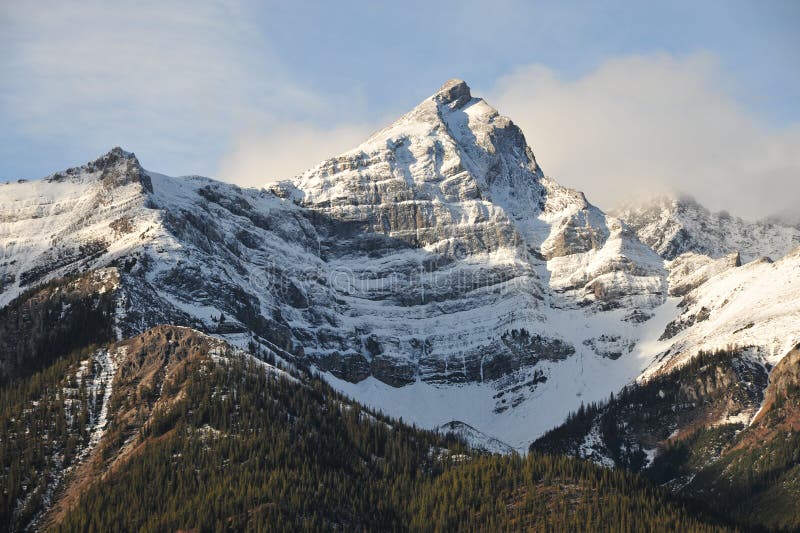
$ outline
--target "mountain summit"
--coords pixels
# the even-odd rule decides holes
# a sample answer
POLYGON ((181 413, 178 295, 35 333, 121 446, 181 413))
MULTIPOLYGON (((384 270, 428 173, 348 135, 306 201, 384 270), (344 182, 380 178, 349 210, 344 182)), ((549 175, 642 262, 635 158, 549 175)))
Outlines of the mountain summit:
POLYGON ((528 215, 540 205, 542 188, 539 182, 543 175, 520 129, 480 98, 473 98, 466 83, 460 80, 450 80, 441 89, 389 126, 374 134, 363 144, 306 172, 293 182, 282 184, 288 195, 293 186, 301 191, 302 203, 306 205, 330 203, 330 207, 345 207, 354 192, 359 196, 359 204, 413 199, 446 202, 457 200, 485 200, 512 209, 522 215, 528 215))
POLYGON ((451 105, 457 107, 467 102, 472 99, 470 88, 465 81, 457 78, 453 78, 444 83, 441 88, 437 91, 433 97, 439 102, 447 105, 451 105))

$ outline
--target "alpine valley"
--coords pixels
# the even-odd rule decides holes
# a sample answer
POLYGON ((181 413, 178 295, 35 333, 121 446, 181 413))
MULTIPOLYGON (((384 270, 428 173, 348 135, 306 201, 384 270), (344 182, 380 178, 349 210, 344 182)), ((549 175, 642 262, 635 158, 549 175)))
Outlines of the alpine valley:
POLYGON ((457 80, 450 80, 428 99, 360 145, 289 180, 252 190, 198 176, 171 177, 143 169, 134 154, 116 147, 95 161, 36 180, 0 184, 0 520, 12 530, 343 529, 347 530, 460 529, 606 530, 628 522, 643 530, 800 529, 800 227, 773 221, 749 222, 678 196, 631 204, 608 214, 543 173, 520 129, 457 80))

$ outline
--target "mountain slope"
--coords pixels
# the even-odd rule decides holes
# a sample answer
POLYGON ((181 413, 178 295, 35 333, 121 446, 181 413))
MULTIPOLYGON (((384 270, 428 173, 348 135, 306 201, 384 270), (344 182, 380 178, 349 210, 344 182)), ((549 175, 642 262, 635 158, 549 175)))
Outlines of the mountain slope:
POLYGON ((702 354, 680 368, 664 372, 644 383, 631 386, 606 403, 582 409, 561 426, 533 443, 532 449, 589 458, 596 461, 637 471, 680 494, 708 504, 719 512, 749 527, 796 530, 800 523, 795 503, 800 493, 800 456, 797 432, 800 428, 800 348, 798 344, 785 356, 767 376, 767 369, 753 361, 751 354, 741 351, 702 354))
POLYGON ((467 450, 455 438, 418 430, 368 411, 309 375, 291 375, 218 340, 187 328, 160 326, 133 338, 63 358, 50 369, 0 389, 0 460, 14 475, 1 477, 12 497, 0 496, 4 521, 12 532, 31 526, 63 531, 138 529, 144 530, 223 529, 354 529, 370 531, 484 527, 506 529, 523 524, 542 529, 585 527, 600 529, 615 525, 707 531, 729 530, 636 476, 622 471, 611 474, 577 459, 532 456, 489 457, 467 450), (41 483, 14 476, 31 474, 13 453, 40 450, 52 461, 41 483), (15 504, 17 495, 23 495, 25 513, 15 504), (484 492, 490 482, 497 490, 484 492))
POLYGON ((758 260, 739 267, 731 266, 731 262, 708 280, 683 295, 677 316, 667 325, 658 343, 653 345, 653 351, 658 354, 642 377, 646 378, 656 373, 681 365, 700 351, 713 351, 730 347, 750 348, 757 359, 772 365, 777 364, 800 339, 800 331, 797 326, 800 314, 800 247, 778 261, 758 260))

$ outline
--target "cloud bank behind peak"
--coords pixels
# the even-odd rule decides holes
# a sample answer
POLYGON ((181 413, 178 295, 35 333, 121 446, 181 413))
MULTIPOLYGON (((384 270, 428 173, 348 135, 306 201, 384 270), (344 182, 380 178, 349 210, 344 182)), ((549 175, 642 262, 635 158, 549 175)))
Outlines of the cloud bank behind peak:
POLYGON ((683 57, 666 54, 640 55, 609 59, 591 72, 571 80, 542 65, 525 66, 500 79, 489 92, 488 99, 522 128, 545 172, 569 186, 585 191, 592 201, 607 209, 632 196, 665 191, 688 192, 711 209, 724 209, 749 218, 761 217, 788 207, 800 197, 800 123, 777 128, 758 120, 739 105, 713 54, 699 53, 683 57))

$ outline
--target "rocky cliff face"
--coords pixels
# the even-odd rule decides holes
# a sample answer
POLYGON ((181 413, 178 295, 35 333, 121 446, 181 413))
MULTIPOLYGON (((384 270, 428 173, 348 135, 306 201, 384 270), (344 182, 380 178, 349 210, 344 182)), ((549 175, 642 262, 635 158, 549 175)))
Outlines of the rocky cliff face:
POLYGON ((430 98, 355 149, 323 163, 294 180, 273 186, 274 193, 311 212, 320 241, 320 257, 342 276, 343 286, 337 288, 349 307, 347 320, 357 331, 380 332, 366 353, 351 343, 332 353, 307 344, 305 354, 320 359, 323 368, 336 368, 344 357, 366 358, 360 365, 364 374, 399 385, 421 380, 432 383, 469 383, 495 379, 529 365, 532 360, 565 358, 576 351, 555 327, 544 327, 549 306, 569 308, 587 307, 591 313, 634 303, 647 309, 664 301, 664 271, 658 258, 619 223, 588 203, 581 193, 566 189, 544 176, 519 129, 480 98, 474 98, 463 81, 451 80, 430 98), (537 331, 542 343, 520 350, 509 349, 502 337, 516 328, 537 331))

